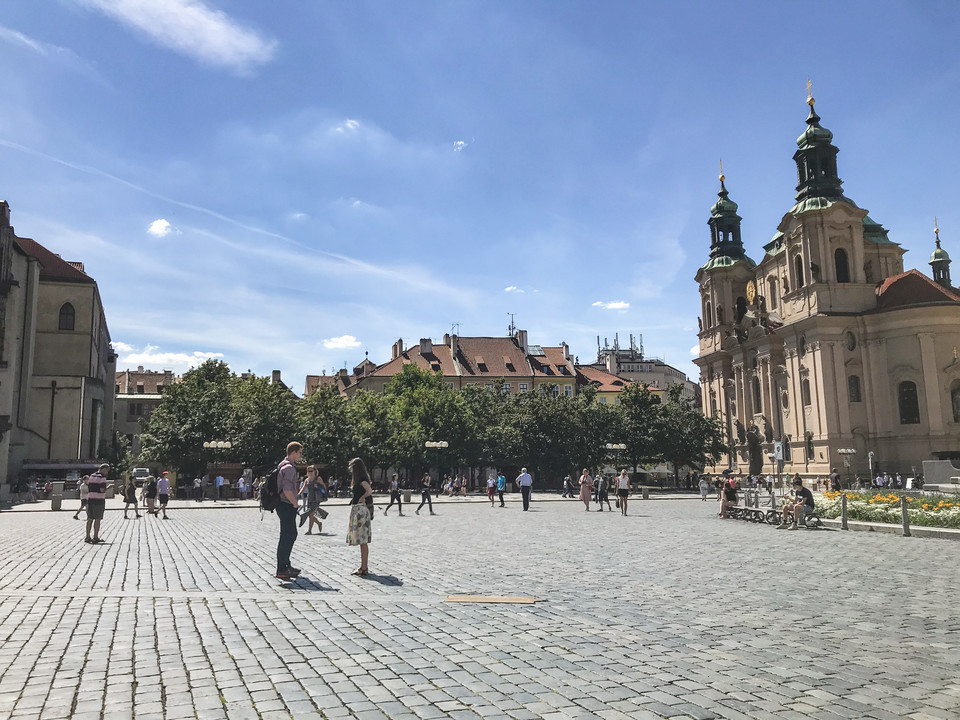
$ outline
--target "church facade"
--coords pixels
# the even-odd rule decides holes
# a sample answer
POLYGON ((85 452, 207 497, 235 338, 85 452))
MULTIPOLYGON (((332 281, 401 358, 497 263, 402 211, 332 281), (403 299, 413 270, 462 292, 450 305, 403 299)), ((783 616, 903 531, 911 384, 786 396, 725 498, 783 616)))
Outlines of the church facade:
POLYGON ((930 261, 932 278, 916 270, 903 271, 903 250, 870 215, 842 193, 832 132, 822 127, 811 97, 810 112, 794 158, 799 173, 794 206, 784 215, 759 264, 747 257, 742 242, 737 204, 730 199, 722 174, 718 202, 710 209, 710 258, 697 272, 702 308, 698 358, 704 413, 723 419, 732 449, 712 470, 771 473, 780 455, 784 472, 823 477, 836 467, 843 475, 898 471, 906 476, 921 471, 922 460, 960 458, 960 292, 951 285, 949 255, 941 248, 938 228, 930 261))

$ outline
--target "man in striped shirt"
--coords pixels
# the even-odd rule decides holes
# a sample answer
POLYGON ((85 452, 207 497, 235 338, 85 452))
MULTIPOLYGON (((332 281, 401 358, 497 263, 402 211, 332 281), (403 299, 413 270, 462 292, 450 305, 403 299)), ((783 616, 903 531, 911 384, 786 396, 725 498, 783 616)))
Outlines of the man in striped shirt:
POLYGON ((110 468, 109 463, 102 463, 98 471, 90 476, 87 482, 88 489, 86 535, 85 542, 93 544, 103 542, 99 535, 100 524, 104 514, 107 485, 107 478, 110 468), (94 532, 91 538, 91 528, 94 532))

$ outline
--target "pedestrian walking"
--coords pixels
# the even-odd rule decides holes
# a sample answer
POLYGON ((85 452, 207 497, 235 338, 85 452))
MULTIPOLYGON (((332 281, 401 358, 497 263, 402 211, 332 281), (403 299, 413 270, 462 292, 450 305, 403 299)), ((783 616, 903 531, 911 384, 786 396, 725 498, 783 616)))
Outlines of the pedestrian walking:
POLYGON ((418 516, 425 502, 428 505, 431 516, 435 514, 432 508, 431 491, 431 478, 429 474, 425 474, 422 479, 421 486, 421 502, 415 512, 418 516))
POLYGON ((167 471, 163 471, 160 478, 157 482, 159 509, 158 513, 162 511, 162 519, 169 519, 167 515, 167 508, 169 500, 170 483, 167 471))
POLYGON ((151 475, 147 480, 144 487, 144 495, 148 514, 157 515, 159 511, 156 508, 156 503, 158 492, 158 487, 157 480, 151 475))
POLYGON ((701 496, 702 501, 706 501, 711 486, 707 476, 701 476, 699 483, 699 489, 701 496))
POLYGON ((95 544, 103 542, 99 535, 100 525, 104 515, 107 486, 107 478, 110 468, 109 463, 102 463, 97 472, 90 475, 87 482, 88 488, 86 532, 85 543, 95 544))
POLYGON ((89 492, 88 481, 89 476, 85 475, 81 479, 78 485, 78 491, 80 503, 80 507, 74 515, 74 519, 79 519, 79 514, 84 511, 87 505, 89 492))
POLYGON ((627 502, 629 494, 629 477, 626 470, 624 468, 619 475, 618 482, 617 493, 622 516, 627 516, 627 502))
POLYGON ((193 482, 193 491, 195 503, 201 501, 201 496, 202 490, 200 477, 196 477, 193 482))
POLYGON ((220 474, 218 474, 215 479, 215 500, 220 501, 224 499, 223 493, 224 477, 220 474))
POLYGON ((395 504, 398 506, 398 515, 403 516, 400 490, 399 485, 398 476, 395 472, 388 484, 388 488, 390 495, 390 502, 384 510, 384 515, 386 516, 389 509, 395 504))
POLYGON ((563 483, 563 487, 564 491, 561 498, 574 498, 575 496, 573 488, 572 481, 569 475, 564 477, 563 483))
POLYGON ((603 504, 607 503, 607 510, 612 512, 612 508, 609 499, 609 481, 605 475, 600 474, 596 480, 597 494, 597 499, 599 506, 599 512, 603 512, 603 504))
POLYGON ((487 494, 491 504, 491 507, 494 507, 495 503, 495 494, 497 482, 495 477, 492 473, 488 475, 487 484, 487 494))
POLYGON ((498 496, 500 503, 501 508, 505 507, 504 496, 506 479, 502 471, 498 474, 497 481, 497 490, 498 496))
POLYGON ((593 492, 594 482, 587 469, 588 468, 583 468, 579 481, 580 490, 579 497, 585 506, 585 511, 589 512, 590 508, 590 504, 593 492))
POLYGON ((247 500, 247 488, 245 479, 242 475, 238 478, 237 487, 238 493, 241 500, 247 500))
POLYGON ((302 444, 296 441, 288 443, 286 450, 287 456, 278 466, 277 486, 280 497, 276 510, 279 519, 280 531, 277 549, 277 565, 276 578, 288 580, 297 578, 301 571, 291 565, 290 556, 297 537, 297 510, 299 505, 297 495, 299 489, 298 474, 295 464, 302 458, 302 444))
POLYGON ((532 490, 532 478, 525 467, 522 469, 515 482, 520 486, 522 497, 523 507, 523 511, 528 511, 529 507, 531 490, 532 490))
POLYGON ((315 466, 309 465, 306 470, 307 475, 300 489, 300 494, 305 500, 304 510, 301 514, 299 522, 300 528, 309 519, 309 525, 306 534, 311 536, 313 525, 318 526, 318 533, 322 533, 322 520, 326 518, 328 514, 319 506, 326 487, 315 466))
POLYGON ((137 491, 134 478, 130 477, 127 484, 124 488, 123 492, 124 502, 124 519, 128 519, 128 510, 131 504, 132 505, 135 513, 135 518, 139 520, 140 516, 138 509, 137 491))
POLYGON ((373 494, 368 473, 364 464, 360 458, 353 458, 349 463, 348 467, 351 477, 352 496, 351 501, 351 510, 346 541, 348 545, 360 547, 361 559, 360 567, 350 574, 364 576, 368 574, 368 567, 369 545, 372 540, 373 494))

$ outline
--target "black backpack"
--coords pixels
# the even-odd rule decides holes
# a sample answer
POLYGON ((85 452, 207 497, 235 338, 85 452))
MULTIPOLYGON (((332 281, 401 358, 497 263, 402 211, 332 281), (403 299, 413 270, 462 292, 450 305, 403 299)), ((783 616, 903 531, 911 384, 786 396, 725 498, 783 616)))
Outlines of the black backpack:
POLYGON ((279 463, 266 477, 264 482, 260 490, 260 506, 262 511, 274 512, 280 501, 280 494, 278 486, 278 478, 280 467, 279 463))

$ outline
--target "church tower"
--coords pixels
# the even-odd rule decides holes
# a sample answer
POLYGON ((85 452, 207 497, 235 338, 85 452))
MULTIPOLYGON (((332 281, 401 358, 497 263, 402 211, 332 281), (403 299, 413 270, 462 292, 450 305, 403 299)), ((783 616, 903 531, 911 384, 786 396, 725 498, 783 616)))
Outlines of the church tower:
POLYGON ((948 289, 952 287, 949 268, 951 261, 947 252, 941 248, 938 223, 935 220, 935 226, 934 230, 936 239, 935 241, 936 247, 931 255, 929 263, 932 269, 933 277, 934 281, 948 289))

